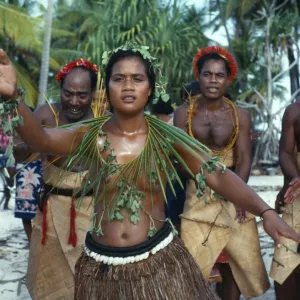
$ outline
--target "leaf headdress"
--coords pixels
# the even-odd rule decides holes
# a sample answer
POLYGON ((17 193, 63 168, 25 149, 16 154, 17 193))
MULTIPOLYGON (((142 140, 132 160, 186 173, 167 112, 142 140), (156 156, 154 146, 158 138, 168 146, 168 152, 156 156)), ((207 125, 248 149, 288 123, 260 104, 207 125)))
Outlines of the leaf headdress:
POLYGON ((108 63, 111 56, 121 50, 125 51, 130 50, 139 53, 143 59, 147 60, 151 64, 156 75, 155 92, 153 100, 153 104, 156 104, 160 98, 165 102, 169 101, 169 95, 166 93, 167 81, 166 77, 162 75, 161 68, 160 70, 160 65, 156 58, 151 55, 149 51, 149 47, 144 45, 140 45, 135 42, 127 41, 125 44, 111 51, 105 51, 102 56, 102 65, 105 67, 108 63))

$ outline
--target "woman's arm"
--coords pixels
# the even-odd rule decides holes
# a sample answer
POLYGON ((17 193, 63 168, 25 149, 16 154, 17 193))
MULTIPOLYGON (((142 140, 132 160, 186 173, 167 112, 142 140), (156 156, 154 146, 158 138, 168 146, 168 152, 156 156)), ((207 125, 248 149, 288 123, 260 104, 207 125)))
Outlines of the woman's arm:
MULTIPOLYGON (((215 173, 208 173, 205 169, 204 173, 207 185, 213 190, 222 196, 227 200, 259 217, 265 210, 270 209, 270 206, 265 203, 255 192, 236 175, 228 169, 223 174, 220 167, 218 167, 215 173)), ((282 236, 289 238, 297 242, 300 242, 300 234, 298 234, 281 219, 274 210, 268 210, 263 215, 263 223, 265 231, 271 236, 278 247, 280 246, 280 241, 279 237, 282 236)), ((211 159, 202 155, 194 155, 183 147, 176 145, 175 146, 178 152, 192 172, 197 175, 204 163, 211 159), (201 160, 199 156, 202 156, 201 160)))
MULTIPOLYGON (((19 125, 16 129, 21 138, 32 148, 36 151, 58 156, 66 156, 73 152, 77 148, 81 141, 86 130, 86 127, 78 127, 70 130, 54 129, 44 129, 37 121, 28 107, 21 101, 17 109, 18 114, 23 118, 24 126, 19 125)), ((0 48, 0 96, 7 100, 13 100, 18 97, 16 85, 17 79, 16 73, 6 53, 0 48)))
POLYGON ((27 145, 33 149, 38 152, 42 152, 46 154, 58 156, 67 156, 73 152, 79 146, 86 131, 88 127, 82 126, 75 126, 70 129, 43 128, 36 119, 33 114, 27 106, 22 102, 18 105, 18 113, 23 119, 25 125, 19 125, 16 129, 18 133, 27 145))

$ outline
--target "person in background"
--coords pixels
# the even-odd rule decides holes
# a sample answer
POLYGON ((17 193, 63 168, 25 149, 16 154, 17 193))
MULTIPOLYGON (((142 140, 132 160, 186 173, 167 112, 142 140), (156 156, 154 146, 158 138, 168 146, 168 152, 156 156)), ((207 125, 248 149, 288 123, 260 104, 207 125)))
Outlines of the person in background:
MULTIPOLYGON (((202 201, 199 201, 195 181, 189 180, 187 184, 184 208, 181 218, 181 236, 185 244, 200 266, 204 274, 205 279, 212 281, 219 280, 218 269, 213 267, 216 261, 222 277, 222 282, 217 285, 217 290, 221 299, 236 300, 240 298, 241 293, 247 298, 261 295, 270 287, 265 267, 261 255, 257 229, 254 216, 249 214, 242 208, 218 197, 213 190, 207 188, 201 197, 202 201)), ((228 84, 234 79, 237 69, 236 63, 232 55, 222 48, 215 46, 200 49, 195 56, 193 63, 195 75, 200 84, 200 94, 194 97, 188 102, 179 107, 175 112, 174 125, 184 130, 190 135, 211 149, 210 154, 218 159, 244 181, 248 181, 251 165, 251 141, 250 137, 251 121, 248 112, 237 106, 225 96, 228 84)))
MULTIPOLYGON (((24 143, 20 137, 16 137, 14 143, 14 154, 16 161, 15 174, 16 186, 15 207, 15 211, 14 213, 16 218, 21 218, 26 235, 29 243, 30 243, 32 231, 32 221, 36 214, 38 207, 38 203, 43 182, 42 177, 42 161, 40 155, 36 154, 32 154, 27 151, 23 151, 24 149, 24 143)), ((33 112, 33 108, 30 108, 33 112)))
MULTIPOLYGON (((57 298, 62 297, 69 299, 74 299, 74 267, 82 249, 82 244, 84 240, 84 235, 90 225, 90 212, 89 205, 91 193, 83 200, 84 206, 80 212, 76 211, 74 203, 76 196, 73 195, 80 189, 84 176, 80 176, 84 166, 79 164, 67 172, 63 168, 66 158, 49 155, 43 155, 43 188, 40 196, 39 209, 33 223, 32 241, 30 248, 27 278, 27 287, 33 299, 57 298), (44 270, 47 270, 47 279, 45 281, 44 270)), ((66 64, 56 77, 60 87, 60 101, 52 104, 48 102, 37 109, 34 114, 35 120, 45 128, 54 128, 94 117, 93 106, 92 105, 96 90, 98 68, 91 62, 84 59, 77 59, 66 64)), ((33 149, 26 144, 22 144, 16 151, 22 154, 32 155, 33 149)), ((104 101, 98 108, 100 112, 106 109, 106 105, 104 101)), ((29 167, 36 162, 29 162, 29 167)), ((21 178, 24 171, 20 171, 21 178)), ((102 95, 97 95, 98 100, 102 95)))
MULTIPOLYGON (((284 196, 288 188, 296 188, 300 181, 300 102, 299 100, 287 107, 284 113, 282 121, 282 130, 279 147, 279 158, 280 164, 284 177, 284 186, 278 195, 276 201, 276 205, 279 213, 283 213, 282 218, 292 227, 298 232, 300 232, 300 196, 285 199, 284 196)), ((299 244, 285 239, 281 239, 281 244, 287 245, 281 249, 275 249, 270 275, 274 280, 276 299, 281 300, 293 300, 300 299, 300 265, 299 244)))
MULTIPOLYGON (((181 222, 180 215, 182 214, 184 205, 186 189, 186 175, 181 168, 177 167, 177 173, 181 180, 183 187, 178 183, 180 182, 175 182, 174 186, 176 193, 176 197, 171 190, 169 186, 167 186, 167 214, 176 228, 180 235, 180 226, 181 222)), ((200 94, 200 85, 198 80, 194 80, 184 85, 180 90, 180 95, 181 101, 184 105, 188 105, 191 98, 196 96, 200 94)), ((173 123, 173 117, 172 119, 172 125, 173 123)))

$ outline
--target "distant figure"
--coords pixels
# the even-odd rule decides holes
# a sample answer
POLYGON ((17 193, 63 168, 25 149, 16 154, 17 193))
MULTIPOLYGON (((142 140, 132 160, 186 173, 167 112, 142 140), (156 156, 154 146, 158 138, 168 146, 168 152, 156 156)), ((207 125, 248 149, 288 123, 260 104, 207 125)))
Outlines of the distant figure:
MULTIPOLYGON (((179 216, 183 211, 184 203, 185 199, 186 179, 184 173, 177 167, 177 172, 183 184, 183 189, 177 181, 175 184, 176 198, 168 186, 167 189, 167 197, 168 201, 167 205, 168 209, 168 216, 171 220, 180 234, 180 228, 181 220, 179 216)), ((181 88, 180 92, 180 96, 182 103, 187 102, 193 97, 200 94, 200 85, 198 80, 194 80, 186 84, 181 88)))
POLYGON ((174 110, 171 104, 171 101, 164 102, 161 98, 159 98, 157 103, 155 104, 151 104, 151 114, 154 115, 161 120, 171 125, 173 125, 173 114, 174 110))
POLYGON ((185 102, 189 102, 191 98, 192 97, 193 97, 200 94, 200 84, 198 80, 193 80, 183 86, 180 91, 180 97, 183 103, 185 102))

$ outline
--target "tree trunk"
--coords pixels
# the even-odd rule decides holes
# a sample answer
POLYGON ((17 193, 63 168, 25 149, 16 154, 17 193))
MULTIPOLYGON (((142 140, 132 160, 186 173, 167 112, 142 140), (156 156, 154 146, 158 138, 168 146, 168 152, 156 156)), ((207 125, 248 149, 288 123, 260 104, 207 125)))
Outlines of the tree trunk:
POLYGON ((38 106, 42 106, 45 102, 44 95, 46 93, 47 89, 48 82, 49 66, 50 51, 51 35, 52 24, 53 6, 53 0, 48 0, 48 6, 47 13, 45 16, 44 40, 43 50, 41 62, 40 77, 39 83, 39 87, 38 106))

